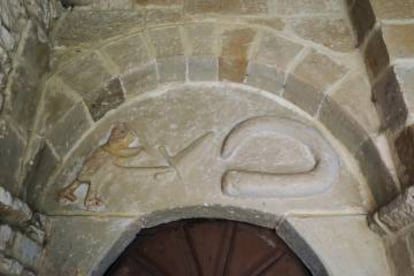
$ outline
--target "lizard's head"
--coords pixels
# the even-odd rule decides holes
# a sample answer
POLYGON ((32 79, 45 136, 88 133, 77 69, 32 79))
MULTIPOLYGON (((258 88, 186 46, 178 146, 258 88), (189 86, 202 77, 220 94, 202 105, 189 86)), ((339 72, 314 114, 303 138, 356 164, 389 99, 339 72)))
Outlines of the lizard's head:
POLYGON ((130 147, 132 143, 136 142, 138 139, 137 135, 124 123, 118 123, 112 128, 107 144, 108 145, 115 148, 119 148, 121 149, 130 147))

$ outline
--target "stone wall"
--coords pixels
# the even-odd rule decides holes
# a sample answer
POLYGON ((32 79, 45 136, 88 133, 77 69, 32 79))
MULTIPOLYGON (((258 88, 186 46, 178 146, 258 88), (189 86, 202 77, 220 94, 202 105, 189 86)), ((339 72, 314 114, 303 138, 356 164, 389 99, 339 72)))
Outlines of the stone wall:
POLYGON ((36 120, 36 116, 41 96, 41 88, 42 78, 48 67, 49 44, 48 39, 48 32, 52 19, 55 15, 54 8, 55 1, 29 0, 5 0, 0 3, 0 113, 0 166, 0 185, 6 188, 15 195, 24 195, 23 183, 26 172, 29 168, 33 154, 36 149, 36 138, 32 135, 36 120))
POLYGON ((45 241, 47 223, 45 216, 33 212, 28 205, 18 198, 14 197, 6 190, 0 186, 0 275, 35 275, 40 267, 43 248, 45 241))
POLYGON ((366 64, 372 87, 372 96, 380 116, 382 132, 386 134, 393 156, 403 193, 388 205, 384 206, 373 218, 380 227, 389 249, 389 256, 395 262, 393 267, 395 275, 403 276, 414 274, 414 256, 413 229, 414 223, 412 198, 413 194, 411 186, 414 182, 414 137, 413 126, 414 60, 414 2, 409 0, 386 1, 382 0, 348 0, 351 19, 355 27, 359 45, 366 64))
POLYGON ((45 217, 36 213, 21 199, 25 194, 24 181, 26 172, 33 163, 32 157, 37 147, 37 137, 33 136, 36 123, 36 116, 41 96, 42 78, 48 68, 49 45, 48 36, 49 28, 54 16, 54 1, 34 0, 5 0, 0 2, 0 275, 35 275, 39 267, 41 259, 45 237, 45 217))

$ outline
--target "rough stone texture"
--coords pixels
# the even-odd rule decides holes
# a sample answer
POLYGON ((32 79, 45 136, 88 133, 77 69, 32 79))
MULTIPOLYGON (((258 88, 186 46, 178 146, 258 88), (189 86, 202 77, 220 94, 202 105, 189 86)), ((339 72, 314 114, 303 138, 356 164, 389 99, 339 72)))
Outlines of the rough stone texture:
POLYGON ((185 81, 186 77, 186 62, 184 56, 180 56, 182 57, 173 57, 162 59, 158 59, 157 62, 158 69, 159 75, 159 80, 161 83, 164 82, 177 82, 175 81, 181 82, 185 81))
POLYGON ((13 244, 10 250, 11 255, 24 265, 30 268, 35 269, 39 263, 42 252, 42 247, 21 233, 17 232, 14 239, 13 244))
POLYGON ((142 37, 141 33, 119 40, 104 47, 103 50, 118 66, 122 71, 121 73, 128 72, 142 64, 149 62, 150 58, 150 55, 142 37))
POLYGON ((216 32, 216 25, 211 24, 207 24, 191 24, 185 28, 187 34, 186 35, 188 38, 190 49, 190 56, 209 56, 216 55, 217 41, 218 38, 216 32))
POLYGON ((354 27, 354 32, 356 33, 357 41, 357 46, 361 45, 365 38, 368 34, 370 30, 374 27, 376 20, 372 7, 369 0, 359 0, 357 1, 353 0, 347 0, 349 11, 350 18, 354 27))
POLYGON ((383 129, 389 129, 387 128, 395 129, 404 125, 405 121, 407 117, 407 107, 406 107, 399 83, 398 82, 395 75, 394 68, 392 67, 387 70, 387 72, 376 82, 373 86, 372 92, 373 94, 373 99, 377 107, 378 112, 381 120, 381 124, 383 129))
POLYGON ((377 148, 373 142, 369 138, 360 146, 359 150, 355 153, 355 157, 358 161, 363 174, 367 180, 369 186, 378 206, 382 206, 387 203, 391 201, 394 197, 398 195, 399 191, 390 173, 382 160, 377 148))
POLYGON ((412 265, 412 261, 410 257, 410 250, 407 243, 406 237, 403 236, 396 239, 388 248, 388 253, 390 257, 393 261, 393 271, 395 276, 405 276, 414 274, 414 268, 412 265))
POLYGON ((367 68, 368 74, 371 80, 372 81, 378 77, 382 71, 383 71, 388 67, 390 60, 381 30, 377 30, 371 35, 367 44, 363 50, 364 59, 367 68))
POLYGON ((56 31, 55 44, 60 45, 72 46, 84 43, 91 43, 118 35, 120 31, 126 30, 144 25, 145 19, 142 11, 113 10, 107 11, 79 10, 74 10, 62 18, 58 28, 56 31))
POLYGON ((414 24, 383 24, 382 28, 384 39, 391 61, 394 61, 395 59, 408 58, 414 58, 414 24))
POLYGON ((17 261, 13 259, 7 257, 1 253, 0 254, 0 273, 6 275, 17 276, 22 274, 24 267, 17 261))
POLYGON ((273 1, 269 1, 269 12, 273 14, 283 15, 312 14, 322 14, 339 12, 341 9, 341 2, 337 0, 316 0, 312 1, 306 0, 299 0, 295 1, 285 0, 275 0, 273 1))
POLYGON ((303 46, 293 42, 277 36, 271 33, 263 32, 261 35, 261 39, 258 47, 255 54, 254 53, 252 59, 255 62, 277 68, 282 71, 286 71, 289 64, 295 56, 299 53, 303 46))
POLYGON ((403 129, 399 135, 394 142, 396 154, 398 155, 399 160, 401 163, 403 168, 400 174, 402 184, 411 185, 410 181, 414 176, 414 164, 413 160, 414 154, 414 132, 413 125, 409 125, 403 129), (409 182, 408 184, 403 182, 409 182))
POLYGON ((225 31, 222 35, 222 46, 221 53, 219 59, 219 80, 227 80, 235 82, 242 82, 245 78, 248 61, 248 52, 251 45, 256 34, 253 29, 242 28, 244 29, 238 29, 225 31))
POLYGON ((312 115, 316 113, 323 98, 326 90, 342 77, 346 72, 344 67, 336 63, 328 57, 319 53, 312 51, 300 62, 288 78, 283 96, 306 111, 307 112, 312 115))
POLYGON ((226 1, 204 0, 184 0, 184 12, 191 14, 204 13, 214 13, 237 14, 258 14, 267 12, 267 1, 263 0, 230 0, 226 1))
POLYGON ((140 230, 139 225, 133 225, 133 219, 112 218, 72 217, 56 217, 51 219, 51 239, 46 248, 46 254, 49 254, 48 262, 43 263, 39 275, 71 275, 78 272, 82 275, 89 275, 94 272, 98 275, 103 275, 105 271, 91 271, 100 266, 106 266, 105 270, 118 256, 122 251, 135 236, 140 230), (125 235, 125 228, 130 228, 130 235, 125 235))
POLYGON ((0 205, 1 221, 3 221, 13 225, 22 225, 27 222, 31 219, 33 214, 31 210, 28 205, 19 199, 12 196, 4 187, 0 186, 0 205))
POLYGON ((158 7, 146 8, 145 11, 145 23, 147 26, 161 24, 174 23, 182 21, 183 16, 182 9, 180 6, 173 7, 175 6, 170 7, 166 6, 168 7, 158 7))
POLYGON ((157 59, 162 58, 167 58, 177 56, 184 55, 184 50, 181 39, 180 29, 177 27, 167 27, 165 28, 155 29, 150 31, 149 35, 151 39, 153 46, 155 50, 155 55, 157 59))
POLYGON ((93 93, 89 93, 86 95, 84 97, 85 102, 88 107, 93 119, 96 121, 100 119, 109 111, 116 108, 124 102, 125 98, 125 93, 122 86, 121 82, 119 78, 114 78, 105 84, 105 86, 99 89, 93 93))
MULTIPOLYGON (((391 275, 385 253, 385 249, 380 238, 370 230, 366 224, 365 216, 329 217, 310 217, 304 218, 297 218, 293 217, 289 218, 276 228, 276 232, 285 240, 311 269, 315 264, 313 258, 305 251, 301 251, 301 245, 303 242, 294 239, 290 240, 289 233, 284 233, 284 224, 288 223, 296 232, 301 234, 301 237, 316 253, 330 275, 351 275, 355 276, 380 275, 391 275), (329 262, 332 258, 336 260, 341 260, 343 261, 329 262)), ((319 271, 314 275, 326 275, 323 271, 319 271)))
POLYGON ((399 84, 404 101, 409 113, 412 114, 414 110, 414 65, 413 67, 411 63, 406 65, 398 65, 394 66, 394 71, 399 84))
POLYGON ((194 81, 216 81, 218 78, 218 61, 216 57, 196 56, 198 57, 192 57, 188 58, 188 76, 189 80, 194 81))
POLYGON ((406 19, 414 17, 414 2, 411 0, 395 0, 391 1, 383 0, 371 0, 372 5, 374 9, 376 16, 380 19, 406 19))
POLYGON ((126 97, 132 97, 154 89, 158 83, 158 79, 156 70, 156 66, 154 63, 150 63, 137 68, 121 77, 122 82, 125 89, 126 97))
POLYGON ((82 135, 90 126, 90 119, 88 119, 88 112, 85 107, 81 104, 77 104, 58 122, 55 125, 50 131, 47 136, 47 137, 51 144, 59 155, 61 157, 65 156, 65 155, 79 139, 82 135))
POLYGON ((268 65, 257 64, 252 62, 250 62, 248 66, 247 73, 246 84, 277 94, 281 94, 283 87, 284 83, 285 73, 280 71, 276 68, 272 67, 268 65))
POLYGON ((88 93, 92 93, 96 91, 96 89, 102 86, 102 84, 108 81, 112 78, 110 74, 105 67, 101 58, 95 52, 87 56, 82 57, 68 64, 60 71, 58 75, 62 78, 64 82, 79 93, 84 97, 87 97, 88 93))
POLYGON ((392 231, 397 232, 410 225, 414 222, 414 187, 409 187, 404 193, 400 195, 387 205, 381 208, 378 212, 378 219, 384 224, 392 231))
POLYGON ((32 162, 32 165, 27 175, 26 180, 24 184, 27 190, 27 202, 34 204, 36 199, 44 188, 53 172, 59 165, 59 161, 53 152, 50 145, 46 143, 44 143, 32 162))
POLYGON ((0 182, 4 187, 8 189, 14 193, 18 193, 18 186, 15 184, 18 182, 20 170, 21 162, 21 158, 24 152, 25 147, 26 143, 17 132, 15 128, 11 126, 9 122, 3 121, 0 117, 0 157, 0 182))
POLYGON ((3 224, 5 225, 0 225, 0 251, 3 251, 10 246, 10 244, 14 237, 14 233, 10 226, 3 224))
POLYGON ((11 77, 10 93, 11 109, 12 116, 25 132, 31 132, 34 121, 37 108, 38 107, 41 95, 41 90, 40 86, 42 78, 41 77, 43 73, 47 70, 48 64, 48 53, 49 51, 47 43, 43 38, 39 36, 40 29, 34 24, 30 24, 28 28, 28 35, 23 43, 21 56, 18 58, 22 61, 15 65, 14 73, 11 77))
POLYGON ((336 137, 344 143, 350 152, 355 152, 369 135, 375 135, 380 130, 380 122, 373 103, 371 101, 371 91, 370 86, 367 80, 357 75, 354 75, 343 82, 339 88, 328 95, 321 107, 319 115, 320 120, 325 124, 336 137))
POLYGON ((342 52, 351 51, 354 49, 354 39, 351 30, 345 20, 341 18, 335 18, 315 17, 307 18, 290 19, 289 27, 295 33, 306 40, 310 40, 319 44, 323 45, 336 51, 342 52))

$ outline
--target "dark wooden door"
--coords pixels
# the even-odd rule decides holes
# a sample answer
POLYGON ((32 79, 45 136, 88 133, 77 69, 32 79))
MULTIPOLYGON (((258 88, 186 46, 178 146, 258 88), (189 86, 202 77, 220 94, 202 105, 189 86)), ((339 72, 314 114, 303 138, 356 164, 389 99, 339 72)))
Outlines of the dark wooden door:
POLYGON ((215 220, 188 220, 163 225, 141 231, 137 237, 106 273, 106 275, 127 276, 127 275, 148 276, 251 276, 255 275, 278 276, 304 276, 311 275, 302 263, 280 238, 272 230, 238 222, 215 220))

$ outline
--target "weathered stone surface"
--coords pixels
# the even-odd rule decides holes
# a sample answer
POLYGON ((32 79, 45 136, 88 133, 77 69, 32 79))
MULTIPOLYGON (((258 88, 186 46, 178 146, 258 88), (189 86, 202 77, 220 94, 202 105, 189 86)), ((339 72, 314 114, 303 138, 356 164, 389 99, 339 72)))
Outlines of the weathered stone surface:
POLYGON ((414 58, 414 24, 385 24, 382 26, 382 30, 384 38, 390 58, 393 61, 400 58, 414 58))
POLYGON ((412 265, 412 261, 410 257, 410 250, 408 247, 407 240, 405 236, 399 236, 395 241, 388 245, 388 253, 392 262, 390 262, 393 267, 394 275, 399 276, 403 276, 410 275, 414 274, 414 269, 412 265))
POLYGON ((23 155, 26 145, 25 141, 18 134, 15 128, 11 127, 10 123, 7 122, 0 119, 0 182, 5 188, 9 189, 12 193, 17 194, 19 188, 16 184, 19 178, 18 174, 20 171, 21 159, 23 155))
POLYGON ((52 128, 76 103, 80 101, 80 97, 76 98, 76 92, 69 87, 58 78, 52 78, 48 80, 48 81, 44 89, 45 96, 44 103, 44 111, 42 115, 43 117, 44 127, 46 131, 52 128))
POLYGON ((189 14, 206 13, 214 13, 237 14, 255 14, 266 13, 268 9, 266 0, 227 0, 223 1, 207 0, 185 0, 184 5, 184 11, 189 14))
POLYGON ((4 225, 0 225, 0 251, 3 251, 11 245, 11 241, 12 241, 14 237, 14 233, 10 226, 5 224, 4 225))
POLYGON ((188 76, 189 80, 194 81, 216 81, 218 78, 218 61, 216 57, 197 56, 195 57, 189 57, 187 63, 188 61, 188 76))
POLYGON ((364 58, 367 69, 368 75, 370 77, 371 81, 375 79, 383 71, 388 67, 390 60, 386 46, 383 37, 381 30, 376 30, 374 34, 370 38, 368 42, 363 51, 364 58))
POLYGON ((99 11, 87 10, 74 10, 61 19, 60 28, 56 31, 55 44, 62 45, 72 46, 84 43, 91 43, 118 35, 122 32, 137 27, 143 26, 145 18, 143 12, 144 11, 122 10, 99 11))
POLYGON ((320 54, 315 51, 311 51, 297 66, 288 78, 283 96, 289 100, 296 104, 310 114, 315 114, 317 111, 327 89, 342 77, 346 71, 345 67, 336 63, 327 56, 320 54))
POLYGON ((125 75, 121 77, 122 82, 124 87, 127 98, 135 96, 151 90, 155 88, 158 83, 156 69, 156 65, 153 63, 149 63, 137 68, 125 75))
POLYGON ((49 179, 54 171, 58 167, 60 160, 55 155, 49 144, 43 143, 39 151, 32 162, 32 164, 28 172, 24 183, 27 193, 27 199, 26 199, 29 203, 35 204, 36 200, 40 195, 42 191, 47 184, 49 179))
POLYGON ((25 266, 29 268, 36 268, 39 263, 41 256, 42 252, 42 248, 36 243, 21 233, 17 232, 15 236, 13 244, 10 250, 10 254, 21 263, 25 266))
POLYGON ((23 267, 19 262, 13 259, 6 257, 4 254, 0 253, 0 273, 4 274, 2 275, 20 276, 24 268, 23 267))
POLYGON ((397 232, 414 223, 414 187, 409 187, 405 192, 401 194, 391 202, 385 206, 381 208, 378 212, 378 216, 379 220, 387 226, 391 231, 397 232))
POLYGON ((354 152, 369 135, 374 135, 378 133, 380 129, 380 122, 374 105, 371 101, 371 90, 368 80, 357 75, 355 75, 343 82, 339 88, 327 96, 321 107, 319 118, 337 138, 343 142, 351 152, 354 152))
POLYGON ((2 25, 6 27, 12 35, 15 41, 19 41, 28 17, 23 3, 19 1, 6 0, 1 2, 0 7, 1 7, 0 12, 1 19, 2 25))
POLYGON ((47 135, 47 138, 58 154, 63 157, 80 138, 85 131, 90 127, 90 121, 88 112, 85 107, 81 104, 77 104, 51 129, 47 135))
POLYGON ((116 108, 120 105, 125 101, 125 94, 121 82, 119 78, 114 78, 107 83, 101 88, 91 93, 84 95, 85 102, 88 107, 93 119, 96 121, 100 119, 109 111, 116 108))
POLYGON ((175 56, 184 55, 184 49, 182 45, 180 30, 178 27, 164 27, 166 28, 155 29, 150 31, 149 35, 151 39, 153 47, 155 48, 155 54, 157 59, 162 58, 174 57, 175 56))
POLYGON ((242 82, 245 78, 248 61, 248 52, 251 45, 256 34, 253 29, 245 28, 240 29, 228 30, 222 34, 222 47, 220 56, 219 61, 219 80, 227 80, 237 82, 242 82))
POLYGON ((277 94, 281 94, 283 88, 285 73, 275 68, 268 65, 264 65, 250 62, 248 66, 247 73, 246 84, 253 86, 251 87, 256 87, 264 90, 270 92, 277 94))
POLYGON ((349 8, 349 13, 357 38, 357 45, 360 45, 371 29, 374 27, 376 19, 371 5, 369 0, 360 0, 356 1, 352 0, 348 0, 349 8))
POLYGON ((272 14, 283 15, 314 14, 329 13, 333 13, 341 11, 341 2, 337 0, 315 0, 311 1, 307 0, 299 0, 295 1, 287 0, 273 0, 268 2, 269 8, 269 12, 272 14))
POLYGON ((410 0, 395 0, 391 1, 383 0, 371 0, 372 5, 375 13, 379 19, 405 19, 414 17, 414 2, 410 0))
POLYGON ((373 99, 377 107, 377 110, 380 117, 381 123, 383 129, 389 129, 387 128, 395 129, 403 125, 407 117, 407 113, 408 113, 401 90, 401 88, 397 80, 393 67, 390 67, 381 77, 377 82, 373 84, 372 95, 373 93, 373 99))
POLYGON ((285 23, 280 17, 272 16, 262 16, 258 17, 253 17, 241 18, 245 21, 251 24, 254 24, 263 26, 271 28, 278 31, 282 31, 285 27, 285 23))
POLYGON ((288 65, 291 61, 300 51, 303 47, 302 46, 278 36, 276 36, 269 32, 263 32, 261 35, 261 39, 258 47, 256 52, 252 58, 255 62, 267 65, 271 67, 277 68, 280 70, 285 71, 288 65))
POLYGON ((104 47, 103 50, 118 66, 122 73, 127 72, 137 67, 142 64, 149 62, 150 59, 150 55, 141 33, 119 40, 118 40, 104 47))
MULTIPOLYGON (((414 125, 409 125, 402 130, 394 142, 395 148, 396 153, 402 166, 400 173, 401 178, 402 182, 406 182, 411 180, 414 176, 414 125)), ((408 184, 411 185, 411 183, 408 184)))
POLYGON ((217 42, 216 25, 212 24, 207 24, 203 23, 201 24, 192 24, 185 27, 185 28, 190 46, 190 54, 193 56, 212 56, 217 55, 216 50, 217 46, 217 42))
POLYGON ((83 275, 90 275, 94 269, 96 274, 100 275, 104 273, 108 266, 112 264, 121 252, 135 236, 140 230, 139 225, 133 225, 133 219, 111 218, 75 217, 55 217, 51 219, 51 239, 46 248, 46 252, 49 253, 47 262, 41 266, 39 275, 70 275, 74 273, 80 273, 83 275))
MULTIPOLYGON (((168 7, 153 7, 145 9, 145 24, 148 26, 155 25, 159 24, 178 23, 183 19, 182 7, 179 6, 175 7, 170 7, 166 6, 168 7)), ((150 4, 153 5, 153 3, 150 4)))
POLYGON ((12 196, 4 187, 0 186, 0 222, 7 222, 8 224, 20 226, 27 222, 31 219, 33 214, 31 210, 27 204, 19 199, 12 196))
POLYGON ((388 203, 390 201, 399 193, 398 189, 391 176, 388 170, 384 164, 378 151, 374 143, 369 138, 361 145, 359 150, 354 154, 356 159, 359 163, 361 170, 366 179, 375 200, 378 206, 381 206, 388 203))
POLYGON ((323 45, 336 51, 348 52, 354 49, 354 39, 350 28, 345 19, 339 18, 311 17, 309 18, 303 17, 305 18, 291 19, 290 22, 289 27, 299 36, 303 38, 323 45))
MULTIPOLYGON (((54 210, 54 214, 92 214, 96 212, 100 215, 128 214, 133 215, 143 212, 150 212, 186 206, 211 205, 235 205, 243 207, 244 202, 223 194, 221 187, 223 176, 230 169, 238 170, 240 163, 235 159, 224 159, 218 156, 227 135, 232 129, 243 121, 267 114, 273 116, 299 121, 307 125, 313 124, 302 115, 282 104, 279 98, 244 85, 225 83, 193 83, 177 84, 153 91, 146 96, 137 98, 128 104, 128 108, 121 108, 109 114, 96 124, 96 128, 86 134, 77 146, 66 159, 65 167, 54 179, 54 185, 49 185, 44 191, 39 209, 54 210), (136 133, 145 149, 145 153, 136 158, 124 160, 125 166, 134 166, 139 168, 125 169, 114 164, 110 159, 87 178, 93 183, 90 189, 96 193, 102 203, 102 208, 97 210, 86 210, 85 196, 88 186, 84 185, 75 191, 76 197, 73 201, 63 202, 56 201, 56 193, 71 184, 82 167, 83 160, 106 139, 113 126, 120 121, 124 121, 136 133), (173 161, 174 167, 169 166, 168 160, 173 161)), ((368 194, 368 187, 359 183, 347 170, 345 164, 332 161, 328 167, 338 165, 337 170, 325 168, 324 172, 337 174, 338 182, 322 193, 320 184, 330 184, 329 180, 318 182, 318 196, 295 199, 291 197, 300 197, 299 189, 293 189, 289 195, 278 198, 272 197, 257 201, 251 200, 254 208, 277 211, 283 213, 288 210, 327 210, 341 212, 347 210, 361 212, 372 203, 368 197, 362 201, 361 194, 368 194)), ((305 174, 311 177, 321 171, 316 170, 305 174)), ((305 181, 307 188, 313 189, 315 182, 311 185, 305 181)), ((317 156, 320 160, 325 152, 321 151, 317 156)), ((256 154, 264 152, 258 149, 256 154)), ((243 160, 242 165, 249 160, 243 160)))
POLYGON ((410 112, 414 111, 414 67, 410 64, 408 64, 408 66, 401 65, 401 66, 398 65, 394 66, 394 71, 403 95, 404 101, 406 106, 409 111, 410 112))
POLYGON ((186 67, 186 62, 184 56, 176 56, 178 57, 173 57, 161 59, 157 59, 157 63, 159 75, 159 80, 161 83, 164 82, 174 82, 178 81, 182 82, 185 81, 186 67))
POLYGON ((59 74, 64 82, 83 96, 88 95, 88 93, 94 92, 98 88, 102 86, 102 84, 106 82, 112 78, 111 74, 106 70, 104 66, 100 57, 95 53, 91 53, 93 54, 76 59, 69 64, 66 65, 59 74))
POLYGON ((320 270, 313 271, 312 270, 316 264, 313 254, 309 256, 308 251, 304 251, 301 247, 304 243, 292 238, 297 238, 297 236, 290 237, 291 231, 279 231, 282 230, 292 228, 301 235, 300 237, 317 255, 330 275, 342 275, 347 274, 355 276, 380 275, 392 275, 389 268, 383 244, 380 238, 367 227, 365 215, 359 216, 325 217, 312 217, 300 218, 292 217, 288 219, 276 228, 276 232, 280 235, 302 260, 308 266, 315 275, 327 275, 320 270), (283 227, 288 223, 291 227, 283 227))
POLYGON ((19 58, 21 62, 17 65, 11 78, 12 83, 10 88, 10 92, 12 115, 25 132, 30 132, 34 121, 35 115, 37 111, 41 94, 41 77, 48 67, 48 60, 49 48, 45 41, 42 41, 38 34, 39 30, 36 25, 30 24, 28 31, 28 36, 24 38, 24 43, 22 46, 22 53, 19 58))

